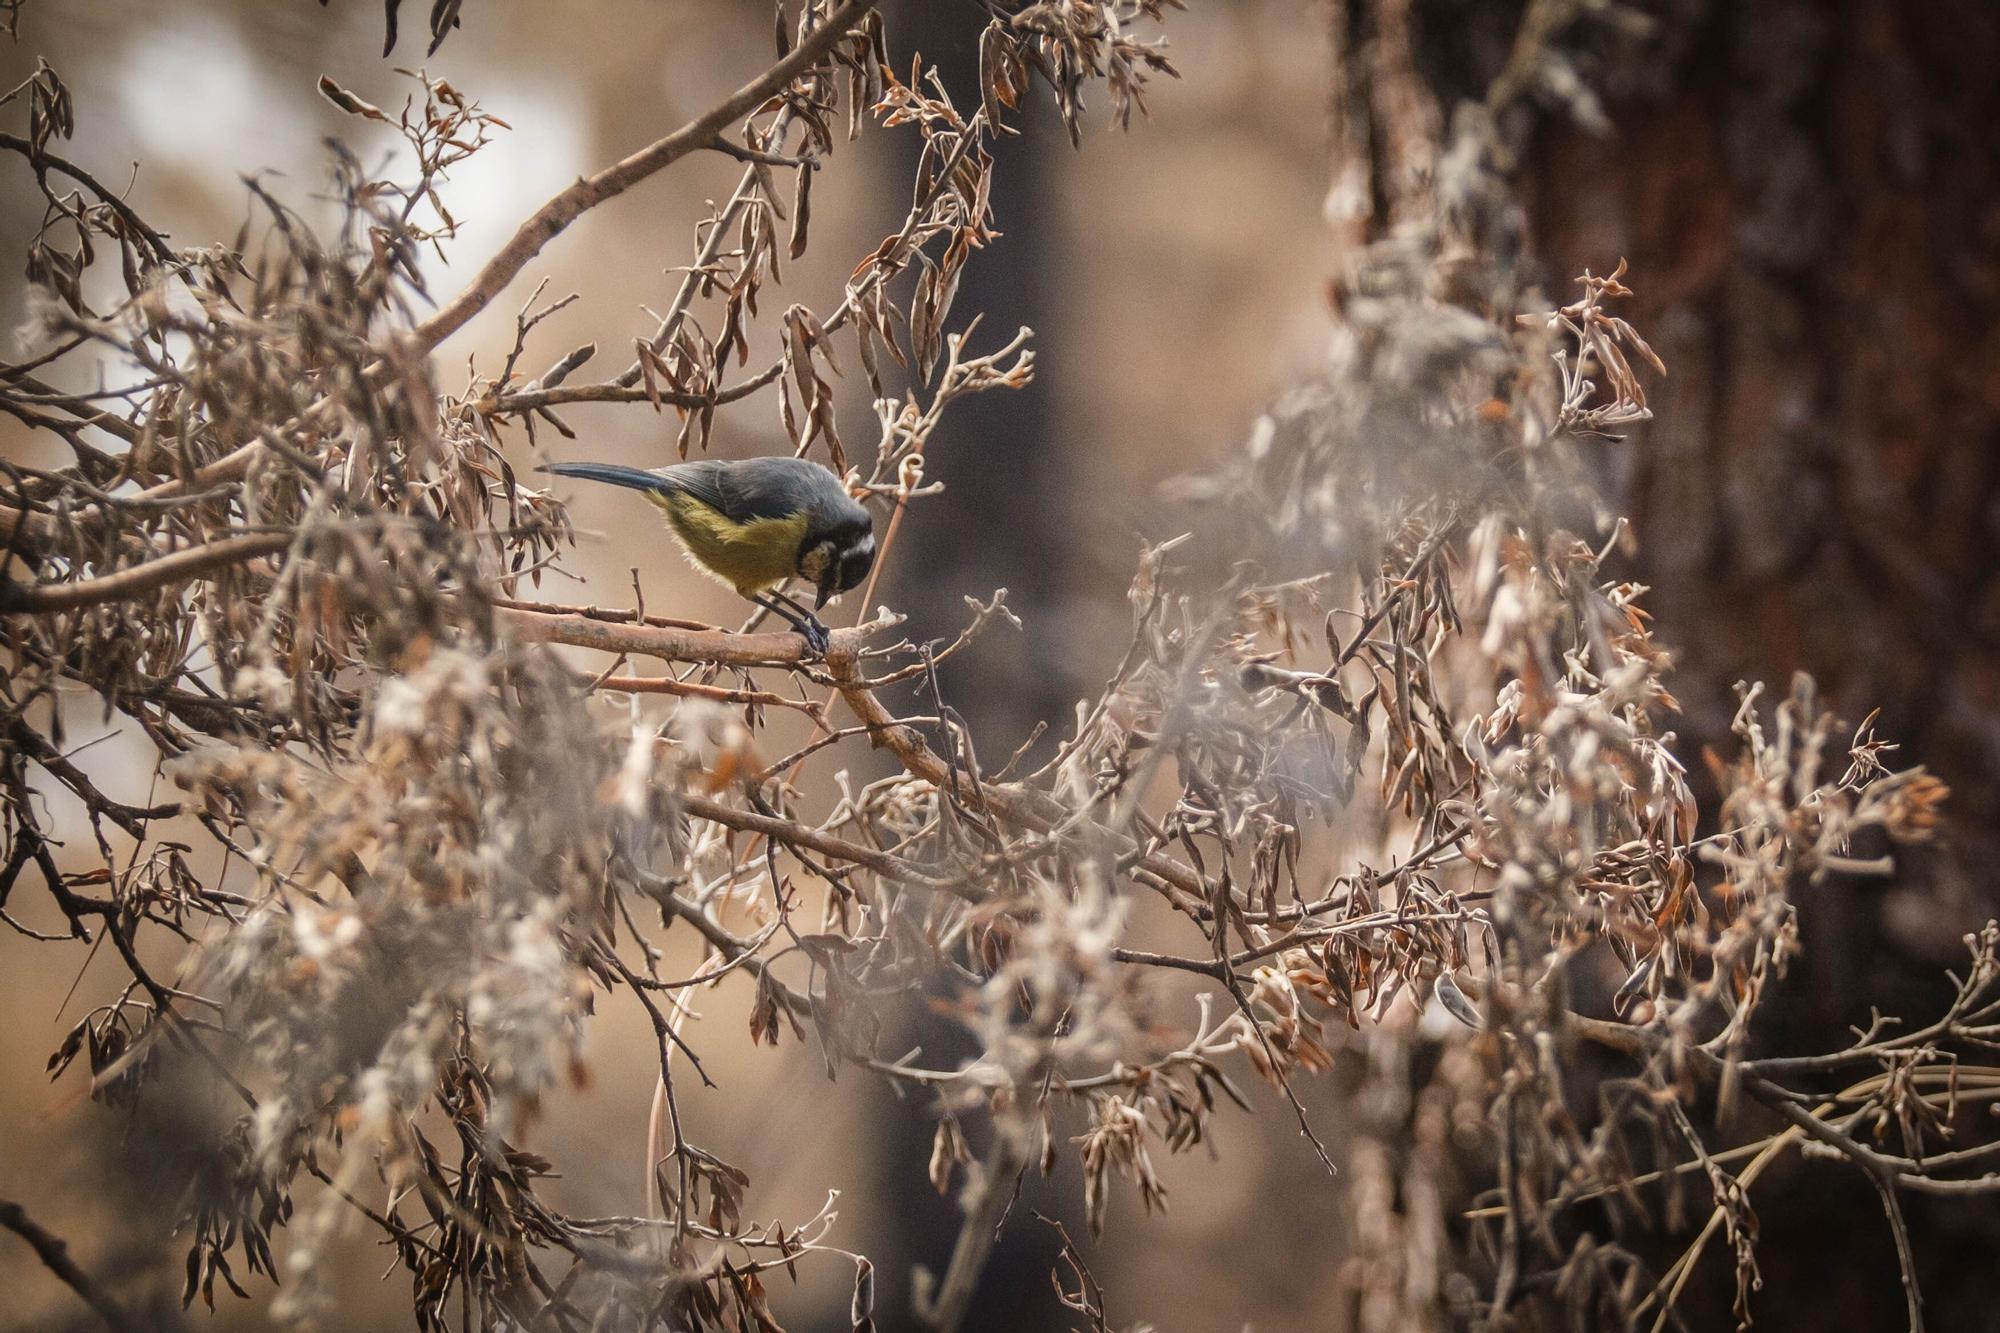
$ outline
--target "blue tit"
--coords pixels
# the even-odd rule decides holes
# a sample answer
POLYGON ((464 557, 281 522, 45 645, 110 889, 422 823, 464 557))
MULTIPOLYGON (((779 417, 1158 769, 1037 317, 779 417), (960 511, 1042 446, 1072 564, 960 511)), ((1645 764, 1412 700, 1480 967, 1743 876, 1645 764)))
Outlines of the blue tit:
POLYGON ((791 457, 763 457, 744 460, 702 460, 648 470, 597 463, 549 464, 538 470, 636 489, 661 510, 692 564, 788 622, 806 639, 814 654, 825 655, 829 634, 814 613, 834 597, 861 584, 876 559, 871 517, 829 469, 817 462, 791 457), (779 586, 795 575, 818 590, 812 611, 783 594, 779 586))

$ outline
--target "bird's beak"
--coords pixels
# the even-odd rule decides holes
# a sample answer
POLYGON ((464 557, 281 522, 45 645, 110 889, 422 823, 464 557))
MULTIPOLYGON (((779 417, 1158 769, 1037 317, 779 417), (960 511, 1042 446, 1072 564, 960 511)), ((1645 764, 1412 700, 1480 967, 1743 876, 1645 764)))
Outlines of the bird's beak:
POLYGON ((822 609, 830 599, 833 594, 831 581, 818 583, 814 611, 822 609))

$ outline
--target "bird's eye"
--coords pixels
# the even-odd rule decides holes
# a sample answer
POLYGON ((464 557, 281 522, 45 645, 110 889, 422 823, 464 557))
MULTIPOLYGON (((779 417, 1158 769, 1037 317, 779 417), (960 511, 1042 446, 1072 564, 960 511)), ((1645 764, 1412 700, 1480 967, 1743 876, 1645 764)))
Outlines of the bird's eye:
POLYGON ((859 585, 867 576, 872 566, 874 554, 873 547, 848 553, 842 560, 840 571, 840 585, 843 590, 851 589, 859 585))

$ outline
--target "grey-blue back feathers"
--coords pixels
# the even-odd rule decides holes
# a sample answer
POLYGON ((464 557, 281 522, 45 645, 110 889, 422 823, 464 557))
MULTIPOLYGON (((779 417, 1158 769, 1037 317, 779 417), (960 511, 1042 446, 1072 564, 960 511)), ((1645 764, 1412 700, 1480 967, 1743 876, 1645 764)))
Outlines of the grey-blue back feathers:
POLYGON ((821 463, 793 457, 761 457, 742 460, 699 460, 648 470, 599 463, 556 463, 543 466, 540 471, 648 491, 686 494, 740 524, 759 519, 785 519, 803 512, 808 516, 807 541, 847 538, 873 528, 868 511, 850 496, 838 478, 821 463))

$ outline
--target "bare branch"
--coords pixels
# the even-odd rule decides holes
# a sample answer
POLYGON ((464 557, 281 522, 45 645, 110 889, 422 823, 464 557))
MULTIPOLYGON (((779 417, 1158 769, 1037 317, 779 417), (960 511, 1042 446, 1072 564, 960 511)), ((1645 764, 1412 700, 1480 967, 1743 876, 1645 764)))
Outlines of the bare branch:
POLYGON ((297 537, 289 531, 233 536, 178 551, 130 568, 84 580, 25 585, 10 582, 0 583, 0 614, 48 614, 134 597, 209 574, 215 570, 284 551, 297 537))
POLYGON ((843 0, 819 29, 764 73, 685 126, 559 193, 535 212, 463 290, 411 332, 414 345, 429 350, 454 333, 503 291, 545 246, 585 212, 622 193, 690 153, 713 145, 724 128, 749 113, 821 60, 879 0, 843 0))
POLYGON ((139 1333, 142 1326, 128 1315, 126 1311, 70 1258, 66 1242, 36 1223, 18 1203, 0 1199, 0 1225, 16 1233, 32 1247, 44 1265, 64 1282, 96 1312, 106 1326, 121 1333, 139 1333))

